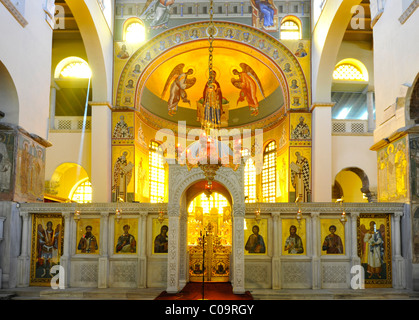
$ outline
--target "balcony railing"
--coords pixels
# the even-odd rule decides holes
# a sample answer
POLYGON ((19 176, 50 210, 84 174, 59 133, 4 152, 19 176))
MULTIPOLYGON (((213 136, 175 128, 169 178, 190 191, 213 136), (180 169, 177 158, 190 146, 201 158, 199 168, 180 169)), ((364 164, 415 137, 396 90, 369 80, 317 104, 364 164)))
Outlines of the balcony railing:
POLYGON ((54 128, 51 128, 51 130, 58 131, 72 131, 79 132, 83 130, 91 131, 91 117, 86 117, 86 119, 83 117, 74 117, 56 116, 54 120, 54 128))
POLYGON ((337 135, 368 135, 370 134, 368 130, 368 121, 366 120, 332 120, 332 134, 337 135))

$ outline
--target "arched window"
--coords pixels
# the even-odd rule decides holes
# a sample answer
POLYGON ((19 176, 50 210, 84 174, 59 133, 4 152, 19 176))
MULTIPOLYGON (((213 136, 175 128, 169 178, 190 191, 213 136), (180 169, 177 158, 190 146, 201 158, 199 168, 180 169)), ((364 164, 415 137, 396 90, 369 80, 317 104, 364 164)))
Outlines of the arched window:
POLYGON ((359 61, 355 59, 344 59, 337 64, 334 70, 333 75, 333 80, 356 81, 368 81, 368 72, 365 66, 359 61))
POLYGON ((87 79, 91 78, 92 74, 91 70, 87 62, 82 59, 78 57, 69 57, 62 60, 57 66, 55 70, 55 79, 77 78, 82 79, 87 79))
POLYGON ((155 141, 151 141, 149 151, 149 172, 150 194, 150 203, 156 203, 160 202, 164 198, 165 188, 165 179, 164 158, 161 152, 161 148, 159 144, 155 141))
POLYGON ((290 16, 289 17, 285 17, 282 22, 280 28, 280 36, 281 40, 298 40, 302 39, 301 24, 300 20, 296 17, 290 16))
POLYGON ((265 148, 263 156, 262 184, 262 194, 264 202, 275 202, 276 194, 276 151, 277 149, 275 141, 271 141, 265 148))
POLYGON ((146 36, 146 32, 144 24, 140 19, 136 18, 130 18, 124 23, 123 32, 123 39, 125 42, 132 43, 140 43, 144 41, 146 36))
POLYGON ((91 183, 88 179, 84 179, 78 184, 74 187, 70 194, 70 199, 78 203, 91 203, 92 201, 92 187, 91 183))
MULTIPOLYGON (((245 202, 247 203, 251 203, 256 202, 256 168, 253 159, 250 158, 246 160, 244 171, 244 186, 245 202)), ((243 153, 243 156, 250 156, 249 150, 245 149, 243 153)))

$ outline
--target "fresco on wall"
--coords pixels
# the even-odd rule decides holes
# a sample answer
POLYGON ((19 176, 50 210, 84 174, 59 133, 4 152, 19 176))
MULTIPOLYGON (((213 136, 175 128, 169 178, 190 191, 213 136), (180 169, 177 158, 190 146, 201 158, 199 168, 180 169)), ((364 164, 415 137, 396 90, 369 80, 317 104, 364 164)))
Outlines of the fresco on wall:
POLYGON ((155 29, 168 28, 168 23, 170 19, 170 13, 171 7, 175 2, 175 0, 147 0, 144 6, 144 8, 140 15, 140 19, 146 22, 148 28, 153 30, 155 29))
POLYGON ((412 262, 415 263, 419 263, 419 207, 416 207, 416 208, 413 215, 412 229, 413 237, 413 253, 412 262))
POLYGON ((358 256, 361 257, 361 264, 365 272, 365 287, 392 287, 392 271, 391 266, 392 262, 391 245, 391 235, 390 216, 387 214, 361 214, 358 220, 358 256))
POLYGON ((299 223, 296 219, 282 219, 282 255, 306 255, 306 219, 302 219, 299 223))
POLYGON ((134 169, 134 146, 114 146, 112 149, 112 169, 113 167, 112 176, 112 183, 113 201, 128 202, 132 202, 134 199, 134 183, 133 179, 134 169))
POLYGON ((321 255, 328 255, 345 254, 345 233, 344 226, 339 219, 321 219, 321 237, 322 241, 321 246, 321 255))
POLYGON ((52 277, 57 274, 58 270, 52 270, 53 267, 60 264, 60 258, 63 252, 64 220, 61 215, 55 214, 34 214, 32 220, 32 240, 31 263, 30 285, 41 286, 50 286, 52 277))
MULTIPOLYGON (((306 140, 311 139, 311 114, 309 113, 291 113, 290 116, 290 138, 293 140, 306 140)), ((303 144, 299 144, 297 145, 301 145, 303 144)))
POLYGON ((253 27, 263 30, 267 32, 274 32, 279 30, 278 11, 273 1, 271 0, 251 0, 252 8, 253 6, 252 21, 253 27))
POLYGON ((80 254, 99 254, 100 225, 100 219, 96 218, 88 218, 82 219, 77 223, 77 235, 76 240, 77 238, 76 252, 80 254))
POLYGON ((412 201, 418 201, 419 199, 419 137, 415 136, 409 138, 410 152, 410 171, 411 191, 412 201))
POLYGON ((112 127, 113 129, 112 134, 113 144, 122 144, 131 143, 134 138, 134 112, 112 112, 112 127))
POLYGON ((44 196, 45 163, 45 147, 44 147, 22 134, 18 134, 17 166, 16 173, 16 183, 15 200, 25 202, 23 201, 33 202, 43 200, 44 196))
POLYGON ((15 140, 13 132, 1 131, 0 134, 0 199, 5 200, 12 200, 13 196, 12 192, 14 188, 13 176, 14 170, 14 156, 15 148, 14 144, 15 140))
POLYGON ((245 255, 260 255, 267 254, 267 219, 262 219, 258 222, 254 219, 245 219, 245 225, 246 227, 244 231, 245 247, 245 255))
POLYGON ((168 240, 169 234, 168 236, 169 229, 168 227, 169 223, 168 219, 166 219, 161 222, 157 219, 153 219, 152 224, 152 253, 155 254, 167 254, 168 252, 168 240))
POLYGON ((307 147, 303 147, 299 148, 295 147, 291 147, 290 150, 290 201, 294 201, 298 198, 300 202, 311 202, 311 148, 307 147))
POLYGON ((403 202, 408 200, 408 174, 407 153, 408 155, 407 146, 407 141, 406 137, 402 137, 379 150, 377 154, 378 176, 378 200, 383 202, 388 201, 403 202))
POLYGON ((115 220, 114 249, 114 254, 133 254, 137 253, 137 240, 136 240, 138 233, 138 219, 133 219, 125 218, 127 219, 122 219, 118 221, 115 220))

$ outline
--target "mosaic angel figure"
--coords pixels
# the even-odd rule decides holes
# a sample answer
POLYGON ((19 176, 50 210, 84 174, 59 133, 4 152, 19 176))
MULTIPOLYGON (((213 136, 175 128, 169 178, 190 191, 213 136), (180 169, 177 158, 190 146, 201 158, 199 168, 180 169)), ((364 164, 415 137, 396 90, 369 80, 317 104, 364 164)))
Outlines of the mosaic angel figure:
POLYGON ((185 72, 184 71, 185 64, 181 63, 176 66, 172 71, 166 81, 161 97, 163 99, 170 85, 170 95, 168 101, 168 111, 169 115, 173 116, 177 111, 178 105, 181 99, 184 103, 188 103, 190 106, 190 101, 187 96, 186 90, 192 87, 196 82, 196 77, 190 78, 187 77, 193 74, 193 70, 191 68, 185 72))
POLYGON ((243 71, 239 71, 236 69, 233 70, 233 74, 239 78, 232 78, 231 81, 233 85, 237 88, 241 90, 239 96, 237 103, 244 101, 246 99, 250 109, 252 111, 251 115, 256 116, 259 112, 259 103, 257 98, 257 94, 258 88, 265 99, 264 91, 261 82, 258 77, 255 71, 248 65, 242 62, 240 65, 243 71))

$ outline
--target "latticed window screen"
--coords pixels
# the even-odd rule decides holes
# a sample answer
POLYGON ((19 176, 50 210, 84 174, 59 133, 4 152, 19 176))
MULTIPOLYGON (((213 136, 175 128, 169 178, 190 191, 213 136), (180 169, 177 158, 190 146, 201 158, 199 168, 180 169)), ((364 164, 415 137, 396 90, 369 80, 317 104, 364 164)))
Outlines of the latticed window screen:
POLYGON ((71 200, 76 202, 79 203, 91 203, 92 201, 92 186, 90 181, 88 180, 83 181, 85 182, 80 183, 71 196, 71 200))
POLYGON ((271 141, 266 147, 264 151, 263 158, 262 183, 262 194, 264 202, 275 202, 276 192, 276 149, 277 149, 275 141, 271 141))
POLYGON ((351 132, 354 133, 364 133, 366 131, 365 128, 365 124, 360 122, 354 122, 356 123, 351 123, 351 132))
POLYGON ((58 123, 58 129, 63 130, 71 130, 72 128, 72 121, 70 120, 59 120, 58 123))
POLYGON ((281 24, 280 30, 280 34, 281 40, 298 40, 301 38, 300 33, 300 29, 297 23, 291 20, 287 20, 281 24))
POLYGON ((346 124, 343 122, 333 122, 332 125, 332 129, 333 133, 345 133, 346 131, 346 124))
POLYGON ((341 64, 335 68, 333 75, 333 79, 336 80, 347 80, 360 81, 364 81, 364 76, 360 70, 355 66, 351 64, 341 64))
POLYGON ((149 172, 150 194, 150 202, 155 203, 159 202, 164 198, 165 184, 165 178, 164 159, 162 153, 157 150, 161 150, 160 145, 156 142, 152 141, 150 144, 149 155, 149 172))

